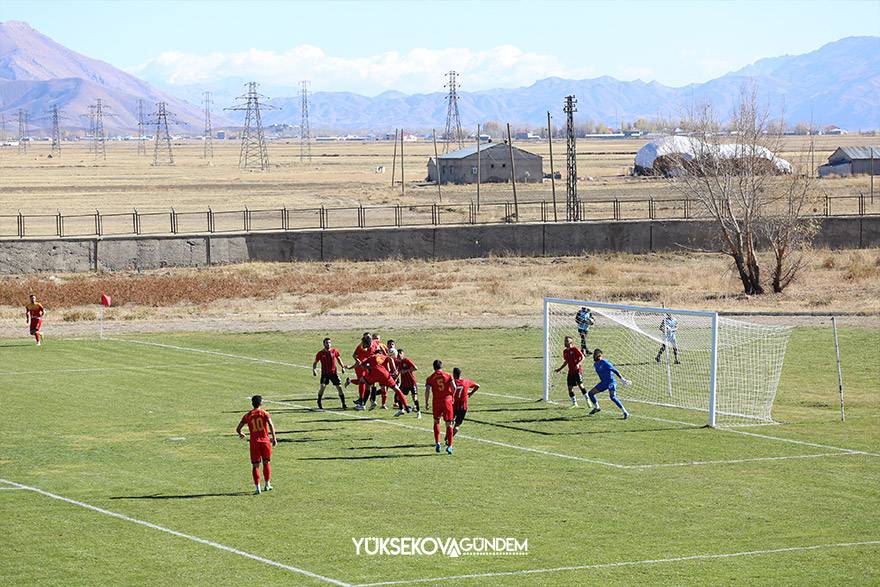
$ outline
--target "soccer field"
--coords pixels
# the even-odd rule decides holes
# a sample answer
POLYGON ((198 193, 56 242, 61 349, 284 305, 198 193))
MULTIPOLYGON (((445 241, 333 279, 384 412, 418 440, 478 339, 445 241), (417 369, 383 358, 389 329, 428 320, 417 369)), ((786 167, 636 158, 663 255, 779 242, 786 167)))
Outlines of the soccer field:
MULTIPOLYGON (((541 332, 535 329, 383 330, 417 362, 420 384, 437 357, 481 384, 451 456, 434 453, 430 418, 392 417, 393 411, 341 412, 332 386, 325 394, 325 412, 315 410, 316 380, 309 369, 324 333, 184 334, 131 334, 103 340, 48 339, 41 351, 28 339, 0 340, 0 391, 5 421, 0 436, 0 584, 182 584, 463 584, 467 585, 700 584, 877 584, 880 580, 880 331, 851 327, 840 331, 848 418, 840 423, 833 346, 817 345, 815 329, 797 328, 792 335, 773 413, 779 425, 707 429, 704 414, 637 403, 626 405, 634 417, 623 422, 605 394, 600 415, 588 417, 585 409, 541 402, 541 332), (511 538, 527 542, 527 552, 514 555, 476 556, 357 554, 353 538, 511 538), (233 431, 254 393, 262 393, 280 435, 272 460, 273 492, 253 497, 247 446, 233 431)), ((347 363, 360 332, 329 332, 347 363)))

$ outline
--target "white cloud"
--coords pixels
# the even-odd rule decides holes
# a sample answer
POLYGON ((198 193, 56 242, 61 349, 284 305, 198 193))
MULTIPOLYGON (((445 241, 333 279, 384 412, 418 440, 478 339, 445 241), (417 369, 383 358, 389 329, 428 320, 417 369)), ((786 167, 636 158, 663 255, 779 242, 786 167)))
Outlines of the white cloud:
POLYGON ((303 79, 311 80, 314 91, 350 91, 372 95, 389 89, 410 93, 442 90, 445 72, 453 68, 461 73, 460 81, 464 91, 527 85, 549 76, 580 78, 594 74, 590 66, 571 68, 564 67, 555 56, 523 51, 513 45, 504 45, 482 51, 457 48, 437 49, 416 48, 403 53, 394 51, 352 58, 335 57, 312 45, 300 45, 283 52, 267 51, 255 49, 237 53, 217 53, 197 54, 174 51, 165 52, 133 70, 139 76, 168 85, 185 85, 215 82, 230 77, 242 77, 275 86, 293 86, 303 79))

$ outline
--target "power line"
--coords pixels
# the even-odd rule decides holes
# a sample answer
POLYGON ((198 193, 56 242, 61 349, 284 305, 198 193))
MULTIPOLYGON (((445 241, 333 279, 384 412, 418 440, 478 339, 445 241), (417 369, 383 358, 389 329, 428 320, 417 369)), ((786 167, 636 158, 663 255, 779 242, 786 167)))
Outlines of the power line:
POLYGON ((153 166, 170 166, 174 165, 171 141, 168 122, 168 114, 165 101, 157 104, 155 137, 153 166))
POLYGON ((269 159, 261 121, 261 109, 278 109, 261 101, 269 98, 257 93, 257 82, 249 82, 247 93, 236 98, 240 103, 224 110, 246 111, 245 122, 241 137, 241 143, 239 165, 240 169, 259 169, 266 172, 269 168, 269 159))
POLYGON ((311 143, 309 119, 309 100, 308 91, 309 81, 303 80, 301 83, 301 107, 300 160, 301 162, 307 159, 311 163, 311 143))
POLYGON ((580 220, 580 212, 579 199, 577 191, 577 173, 576 140, 573 113, 577 111, 575 95, 565 96, 564 112, 566 113, 566 164, 567 168, 566 189, 566 217, 567 221, 576 221, 580 220))
POLYGON ((213 131, 211 117, 211 106, 213 103, 210 91, 204 91, 204 134, 203 157, 205 159, 213 159, 213 131))
POLYGON ((145 104, 145 99, 138 99, 138 120, 137 124, 138 134, 138 140, 137 145, 138 151, 138 155, 147 155, 146 141, 145 104))
POLYGON ((447 73, 448 83, 444 86, 448 88, 447 101, 447 113, 445 133, 445 140, 444 153, 448 153, 450 149, 450 145, 455 141, 458 149, 463 148, 463 135, 459 113, 457 89, 460 85, 457 80, 458 73, 453 70, 447 73))
POLYGON ((18 109, 18 115, 19 125, 18 150, 19 154, 27 154, 27 144, 29 141, 28 132, 28 111, 25 109, 18 109))
POLYGON ((59 111, 57 105, 53 105, 51 117, 52 124, 51 147, 51 154, 56 156, 60 155, 61 149, 61 142, 59 124, 59 111))

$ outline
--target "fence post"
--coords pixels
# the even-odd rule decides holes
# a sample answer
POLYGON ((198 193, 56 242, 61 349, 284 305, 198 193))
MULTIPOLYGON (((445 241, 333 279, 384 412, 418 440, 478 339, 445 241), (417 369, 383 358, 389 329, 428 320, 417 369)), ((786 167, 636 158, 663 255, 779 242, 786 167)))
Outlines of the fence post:
POLYGON ((56 215, 56 233, 58 237, 63 237, 63 224, 62 215, 59 209, 56 215))
POLYGON ((102 216, 99 210, 97 208, 95 214, 96 232, 97 236, 103 236, 102 216))
POLYGON ((321 229, 325 229, 326 228, 325 217, 325 212, 323 204, 319 210, 319 225, 321 229))
POLYGON ((281 209, 282 230, 286 231, 289 230, 289 220, 287 212, 286 205, 281 209))
POLYGON ((207 229, 209 233, 214 233, 214 222, 212 209, 210 206, 207 211, 207 229))
POLYGON ((826 217, 829 216, 830 210, 830 202, 829 195, 825 193, 824 204, 824 214, 826 217))
POLYGON ((687 219, 689 218, 689 199, 686 197, 684 200, 684 218, 687 219))
POLYGON ((170 216, 171 230, 172 234, 176 234, 177 232, 177 228, 176 224, 177 222, 176 213, 173 207, 171 209, 170 216))
POLYGON ((18 215, 17 222, 18 234, 19 238, 23 238, 25 233, 24 222, 24 218, 21 212, 19 210, 18 215))
POLYGON ((395 207, 395 225, 396 227, 400 227, 402 223, 401 213, 401 209, 400 204, 396 204, 395 207))
POLYGON ((135 207, 132 214, 132 222, 134 231, 136 235, 140 235, 140 224, 139 213, 135 207))
POLYGON ((865 197, 864 195, 861 191, 859 194, 858 207, 860 216, 864 216, 865 214, 865 197))

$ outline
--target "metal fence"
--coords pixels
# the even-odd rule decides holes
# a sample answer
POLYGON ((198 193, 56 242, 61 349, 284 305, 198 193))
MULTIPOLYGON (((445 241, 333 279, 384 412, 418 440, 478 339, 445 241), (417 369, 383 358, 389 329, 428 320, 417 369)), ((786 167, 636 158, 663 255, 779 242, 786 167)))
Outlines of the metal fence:
MULTIPOLYGON (((0 238, 191 234, 357 228, 428 226, 463 224, 490 224, 524 222, 566 222, 564 200, 556 206, 550 201, 529 201, 516 204, 506 201, 489 203, 442 204, 338 207, 253 209, 218 211, 179 212, 173 209, 166 212, 141 212, 135 209, 125 213, 103 213, 98 210, 90 214, 28 214, 0 215, 0 238)), ((651 199, 630 199, 584 200, 579 205, 579 220, 584 221, 706 218, 708 214, 698 201, 691 199, 651 199)), ((811 212, 814 217, 880 215, 880 201, 864 195, 824 197, 811 212)))

